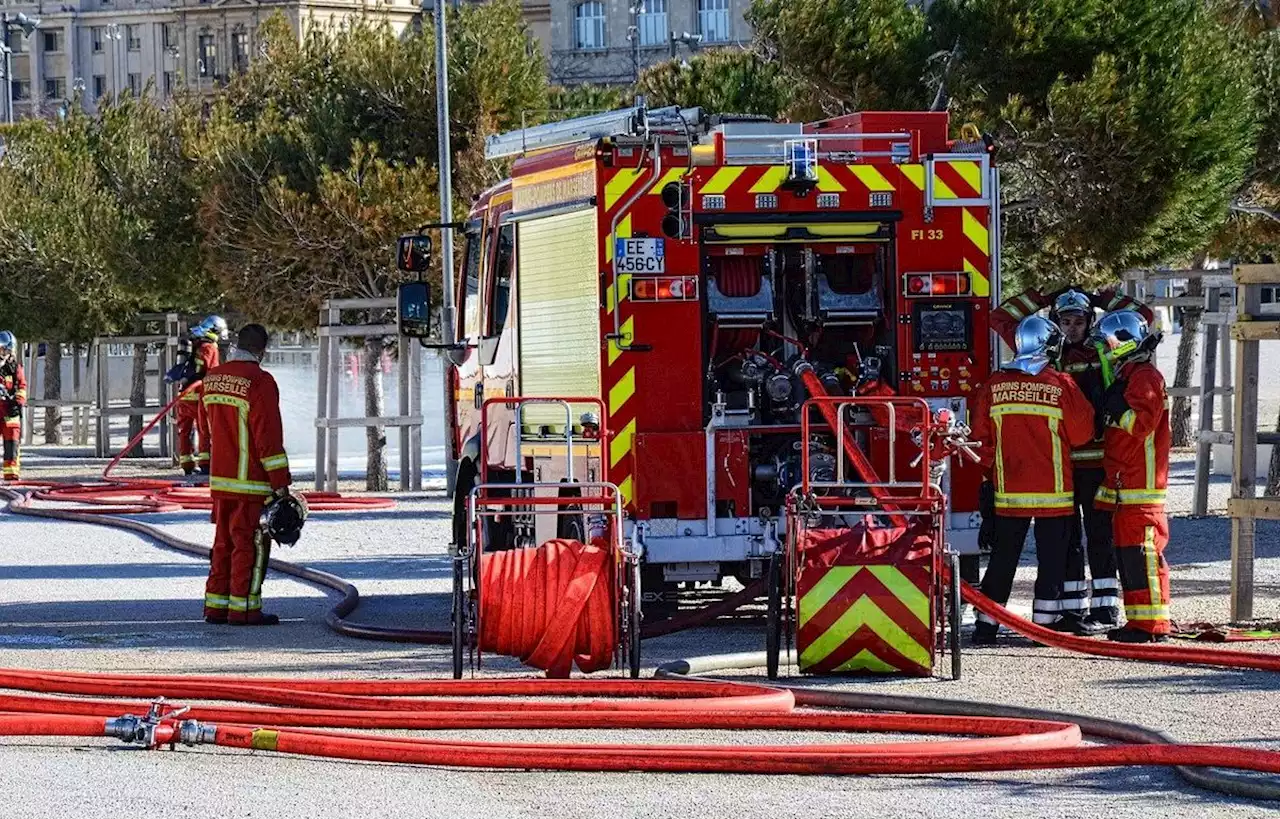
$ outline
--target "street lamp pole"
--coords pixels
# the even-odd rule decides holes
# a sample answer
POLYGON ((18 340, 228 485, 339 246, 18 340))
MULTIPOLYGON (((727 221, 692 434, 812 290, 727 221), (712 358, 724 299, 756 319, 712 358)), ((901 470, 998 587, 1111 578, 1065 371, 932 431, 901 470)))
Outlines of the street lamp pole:
MULTIPOLYGON (((439 192, 441 215, 440 222, 453 222, 451 151, 446 9, 444 0, 423 0, 424 13, 429 2, 434 7, 435 27, 439 192)), ((453 272, 454 250, 452 229, 446 228, 441 231, 441 252, 442 340, 450 344, 457 338, 455 327, 455 303, 453 272)), ((446 468, 446 484, 451 494, 456 480, 453 468, 446 468)), ((443 383, 446 402, 453 399, 449 393, 450 383, 446 366, 443 383)), ((446 451, 454 433, 446 421, 446 451)), ((451 413, 446 413, 447 420, 451 413)))
POLYGON ((4 73, 6 105, 5 109, 6 123, 11 125, 14 121, 13 102, 12 51, 10 45, 10 38, 9 15, 5 13, 0 13, 0 52, 3 52, 4 62, 4 73))

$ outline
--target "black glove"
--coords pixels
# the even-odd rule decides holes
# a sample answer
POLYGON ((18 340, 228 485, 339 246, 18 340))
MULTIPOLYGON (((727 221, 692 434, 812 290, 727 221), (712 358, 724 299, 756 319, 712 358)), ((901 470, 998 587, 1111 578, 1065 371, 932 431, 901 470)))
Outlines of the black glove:
POLYGON ((1102 415, 1107 423, 1114 422, 1131 409, 1124 395, 1127 384, 1126 381, 1118 379, 1107 389, 1103 396, 1102 407, 1102 415))

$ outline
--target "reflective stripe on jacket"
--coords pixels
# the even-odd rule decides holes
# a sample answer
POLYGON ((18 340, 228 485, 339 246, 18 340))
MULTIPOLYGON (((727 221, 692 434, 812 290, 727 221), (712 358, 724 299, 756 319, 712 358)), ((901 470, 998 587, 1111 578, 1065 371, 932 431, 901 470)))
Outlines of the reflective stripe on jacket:
POLYGON ((211 435, 210 490, 213 497, 268 496, 273 490, 289 486, 291 478, 284 446, 278 387, 272 376, 261 368, 256 361, 233 360, 210 371, 204 378, 201 421, 211 435))
POLYGON ((1163 376, 1149 360, 1123 364, 1117 376, 1126 382, 1124 395, 1130 409, 1106 428, 1104 440, 1104 467, 1106 478, 1095 499, 1097 507, 1104 508, 1117 507, 1163 509, 1166 495, 1171 437, 1167 390, 1163 376))
POLYGON ((1070 515, 1074 509, 1074 492, 1070 454, 1072 449, 1088 440, 1093 434, 1093 407, 1070 377, 1051 369, 1034 376, 1015 371, 1002 371, 995 374, 979 393, 973 417, 972 435, 981 445, 979 451, 984 467, 990 470, 997 514, 1014 517, 1049 517, 1070 515))

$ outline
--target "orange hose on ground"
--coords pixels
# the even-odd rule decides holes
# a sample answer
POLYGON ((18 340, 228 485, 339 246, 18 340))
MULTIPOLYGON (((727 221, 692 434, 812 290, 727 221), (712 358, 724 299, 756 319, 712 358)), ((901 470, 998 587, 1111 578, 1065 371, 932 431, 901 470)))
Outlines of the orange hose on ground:
MULTIPOLYGON (((223 746, 353 760, 525 770, 691 772, 778 774, 911 774, 1159 764, 1225 767, 1280 774, 1280 753, 1218 745, 1152 745, 1082 746, 1079 725, 1046 719, 846 712, 794 708, 791 692, 754 685, 692 681, 502 680, 459 682, 433 680, 343 681, 162 676, 101 675, 0 669, 0 687, 52 694, 146 692, 148 696, 193 696, 252 705, 195 705, 185 717, 220 723, 180 723, 167 702, 155 735, 160 743, 182 734, 223 746), (322 729, 326 728, 661 729, 733 729, 745 726, 758 730, 895 732, 973 737, 940 741, 742 746, 737 743, 718 745, 480 742, 380 736, 322 729), (298 708, 320 695, 343 698, 335 711, 298 708), (567 697, 625 696, 627 700, 563 700, 567 697), (380 706, 398 696, 410 696, 389 710, 380 706), (453 694, 442 702, 416 697, 453 694), (502 695, 522 698, 497 702, 490 698, 502 695), (261 707, 263 703, 282 703, 282 708, 261 707)), ((6 695, 0 698, 0 735, 113 736, 111 716, 147 711, 146 702, 6 695)))

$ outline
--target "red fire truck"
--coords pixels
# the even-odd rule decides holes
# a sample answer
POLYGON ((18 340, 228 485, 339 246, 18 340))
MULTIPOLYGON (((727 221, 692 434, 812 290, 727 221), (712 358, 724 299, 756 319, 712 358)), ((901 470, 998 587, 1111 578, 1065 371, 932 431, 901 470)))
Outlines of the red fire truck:
MULTIPOLYGON (((521 130, 489 139, 488 157, 513 160, 511 178, 478 197, 463 227, 466 260, 456 274, 457 343, 452 353, 452 455, 458 460, 455 535, 461 540, 466 498, 486 459, 489 483, 522 478, 573 495, 573 481, 612 481, 625 497, 626 534, 643 553, 646 606, 668 601, 680 585, 759 578, 786 534, 782 510, 805 462, 813 480, 833 480, 840 446, 828 437, 801 441, 799 414, 807 395, 796 363, 808 362, 830 395, 897 393, 952 411, 959 420, 994 364, 988 315, 999 299, 998 176, 989 147, 970 125, 953 141, 946 112, 862 112, 807 125, 740 116, 711 116, 699 109, 647 109, 643 106, 521 130), (527 406, 519 416, 492 404, 481 443, 481 406, 502 396, 599 398, 607 414, 608 440, 599 440, 600 420, 591 406, 527 406)), ((947 542, 976 565, 980 473, 971 463, 956 463, 942 480, 950 497, 947 542)), ((581 537, 587 523, 565 515, 546 533, 515 516, 494 522, 487 538, 499 547, 556 536, 581 537)))

